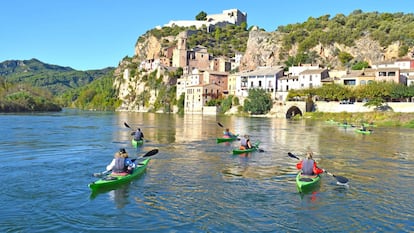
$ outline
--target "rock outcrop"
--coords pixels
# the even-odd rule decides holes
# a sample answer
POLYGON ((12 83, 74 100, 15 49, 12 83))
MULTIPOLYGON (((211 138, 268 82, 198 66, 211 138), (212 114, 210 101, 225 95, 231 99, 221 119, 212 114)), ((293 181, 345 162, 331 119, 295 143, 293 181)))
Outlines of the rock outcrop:
MULTIPOLYGON (((351 47, 336 43, 328 46, 319 44, 309 51, 315 51, 319 56, 318 64, 327 66, 338 69, 344 69, 347 67, 341 67, 342 65, 337 56, 338 51, 346 52, 352 55, 356 61, 366 61, 371 65, 381 62, 388 61, 398 58, 399 42, 395 42, 389 46, 384 48, 376 41, 369 37, 369 35, 366 35, 355 41, 355 46, 351 47)), ((252 30, 249 35, 247 46, 247 48, 242 59, 240 70, 252 70, 259 66, 274 66, 283 65, 287 58, 286 56, 281 58, 279 55, 282 51, 282 42, 283 34, 277 31, 272 32, 268 32, 257 30, 252 30)), ((297 53, 297 45, 293 45, 288 54, 288 56, 295 56, 297 53)))

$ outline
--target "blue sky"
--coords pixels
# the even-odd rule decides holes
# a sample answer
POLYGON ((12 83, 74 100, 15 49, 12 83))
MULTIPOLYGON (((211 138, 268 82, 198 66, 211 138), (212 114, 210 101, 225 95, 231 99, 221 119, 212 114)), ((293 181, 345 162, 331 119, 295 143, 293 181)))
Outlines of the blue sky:
POLYGON ((186 0, 166 1, 162 0, 154 1, 132 0, 1 0, 0 26, 0 62, 7 60, 23 60, 36 58, 46 63, 71 67, 78 70, 101 69, 109 66, 116 67, 123 57, 134 55, 134 46, 139 36, 158 25, 163 25, 172 20, 193 20, 201 10, 209 14, 220 14, 223 10, 236 8, 247 13, 248 26, 256 25, 268 31, 273 31, 280 25, 305 22, 309 17, 317 17, 328 14, 332 17, 339 13, 348 15, 353 11, 359 9, 365 12, 393 12, 414 13, 414 4, 409 0, 319 0, 313 1, 305 0, 289 1, 267 0, 186 0))

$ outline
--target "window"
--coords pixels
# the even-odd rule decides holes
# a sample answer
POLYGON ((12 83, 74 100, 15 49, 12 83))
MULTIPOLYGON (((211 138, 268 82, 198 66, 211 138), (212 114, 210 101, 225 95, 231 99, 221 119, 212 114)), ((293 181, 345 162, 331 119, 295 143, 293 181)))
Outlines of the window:
POLYGON ((366 83, 366 81, 365 80, 361 80, 360 83, 360 85, 365 85, 366 83))
POLYGON ((259 81, 259 87, 262 87, 262 81, 259 81))
POLYGON ((241 80, 241 87, 247 87, 247 81, 248 83, 247 77, 242 77, 241 80))
POLYGON ((356 85, 356 80, 344 80, 344 85, 356 85))
POLYGON ((312 75, 309 76, 309 81, 312 81, 312 75))

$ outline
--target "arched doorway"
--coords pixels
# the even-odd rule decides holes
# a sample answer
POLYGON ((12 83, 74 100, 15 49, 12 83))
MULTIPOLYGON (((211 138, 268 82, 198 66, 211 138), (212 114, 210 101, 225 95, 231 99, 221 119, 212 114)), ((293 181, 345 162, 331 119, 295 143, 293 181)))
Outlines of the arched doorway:
POLYGON ((289 119, 290 119, 299 114, 301 116, 302 116, 302 112, 298 107, 294 106, 293 106, 289 108, 286 114, 286 118, 289 119))

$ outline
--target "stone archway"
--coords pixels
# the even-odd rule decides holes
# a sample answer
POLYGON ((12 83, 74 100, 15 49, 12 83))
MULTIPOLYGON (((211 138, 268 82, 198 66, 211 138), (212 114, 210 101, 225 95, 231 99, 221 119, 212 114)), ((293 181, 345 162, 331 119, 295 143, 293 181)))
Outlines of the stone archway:
POLYGON ((301 116, 302 116, 302 112, 297 106, 293 106, 289 108, 286 114, 286 118, 289 119, 290 119, 299 114, 301 116))

